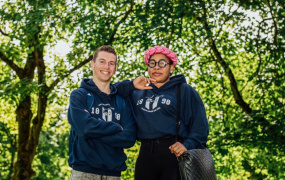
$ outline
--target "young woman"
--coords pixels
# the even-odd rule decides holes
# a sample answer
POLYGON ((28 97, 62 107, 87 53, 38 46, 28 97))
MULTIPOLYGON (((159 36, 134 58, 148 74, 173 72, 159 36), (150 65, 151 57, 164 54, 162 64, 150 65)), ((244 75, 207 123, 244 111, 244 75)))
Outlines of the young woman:
POLYGON ((139 84, 146 80, 142 77, 137 79, 122 89, 118 88, 119 93, 125 96, 130 93, 130 98, 138 131, 137 135, 141 145, 139 156, 136 162, 135 173, 135 180, 179 180, 180 177, 177 158, 189 149, 202 148, 207 143, 208 129, 208 124, 203 103, 198 94, 192 87, 187 84, 184 75, 171 76, 177 63, 177 58, 176 54, 166 47, 160 46, 154 46, 145 52, 144 62, 148 67, 148 73, 151 79, 156 81, 149 85, 153 89, 145 90, 134 89, 133 84, 137 89, 139 84), (177 86, 180 85, 181 99, 181 103, 179 137, 179 142, 175 142, 176 128, 177 100, 177 86))

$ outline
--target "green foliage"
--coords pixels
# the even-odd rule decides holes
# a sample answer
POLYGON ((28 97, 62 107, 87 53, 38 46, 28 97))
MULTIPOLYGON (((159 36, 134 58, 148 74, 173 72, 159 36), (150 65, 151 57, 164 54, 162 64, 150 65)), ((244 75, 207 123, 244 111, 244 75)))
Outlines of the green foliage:
POLYGON ((125 152, 127 155, 127 160, 126 162, 127 166, 127 170, 123 172, 122 173, 121 179, 132 180, 134 179, 134 174, 136 159, 138 158, 138 154, 140 146, 140 142, 138 140, 133 147, 125 150, 125 152))
POLYGON ((0 150, 1 154, 0 152, 1 171, 0 174, 1 178, 5 179, 9 179, 13 170, 13 164, 10 162, 13 162, 15 158, 16 152, 16 138, 15 134, 10 134, 11 129, 8 126, 7 128, 7 124, 0 122, 0 150))
POLYGON ((53 128, 42 131, 40 138, 40 143, 38 148, 38 152, 33 163, 34 170, 37 172, 33 179, 43 180, 44 179, 56 179, 60 180, 64 179, 68 180, 70 175, 70 169, 67 162, 68 152, 68 144, 69 132, 68 130, 70 127, 66 122, 61 120, 58 120, 48 125, 53 128))
MULTIPOLYGON (((43 50, 45 65, 44 81, 46 86, 50 86, 59 78, 59 82, 48 94, 48 106, 36 157, 33 163, 36 174, 32 179, 68 179, 70 171, 67 164, 67 142, 69 126, 65 117, 70 91, 77 88, 81 79, 93 75, 88 65, 75 67, 81 63, 89 63, 88 58, 96 48, 104 44, 114 45, 119 55, 118 71, 112 81, 115 82, 143 75, 148 76, 142 53, 152 45, 165 45, 177 53, 179 62, 174 74, 184 74, 189 83, 198 91, 205 105, 210 127, 209 141, 208 145, 214 157, 218 179, 285 179, 284 151, 285 99, 285 13, 283 0, 269 1, 220 0, 200 1, 164 1, 160 0, 134 1, 72 1, 67 4, 65 1, 29 1, 5 1, 0 9, 0 51, 20 68, 29 68, 31 64, 26 64, 36 50, 43 50), (52 50, 59 41, 71 43, 70 53, 63 57, 52 50), (73 71, 81 67, 80 71, 73 71)), ((38 93, 44 89, 44 84, 39 82, 40 77, 37 69, 32 72, 36 75, 31 79, 24 78, 0 55, 1 62, 0 67, 0 109, 2 113, 0 121, 0 157, 1 177, 8 178, 12 173, 11 163, 15 162, 17 135, 18 128, 14 113, 19 103, 27 96, 32 97, 31 109, 34 115, 37 113, 38 93)), ((133 179, 135 162, 138 154, 139 142, 134 147, 126 150, 128 168, 122 175, 122 179, 133 179)))
POLYGON ((68 156, 68 142, 70 126, 67 122, 67 118, 66 114, 67 112, 61 107, 67 105, 67 98, 65 98, 65 104, 60 106, 55 103, 53 103, 47 111, 47 120, 43 126, 43 130, 41 132, 40 137, 40 141, 35 159, 33 162, 33 167, 36 172, 35 176, 31 179, 37 179, 41 180, 46 179, 56 179, 60 180, 65 179, 69 179, 70 169, 67 162, 68 156))

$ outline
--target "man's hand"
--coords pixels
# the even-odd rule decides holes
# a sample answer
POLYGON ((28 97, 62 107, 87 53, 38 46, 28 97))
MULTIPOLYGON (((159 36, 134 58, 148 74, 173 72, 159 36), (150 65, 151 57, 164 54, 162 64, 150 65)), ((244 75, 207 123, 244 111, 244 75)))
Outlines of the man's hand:
POLYGON ((135 87, 137 89, 143 90, 154 89, 150 86, 148 85, 151 83, 157 82, 153 79, 144 77, 145 76, 141 76, 137 78, 133 81, 134 88, 135 87))
POLYGON ((184 145, 179 142, 176 142, 176 143, 170 146, 169 148, 172 154, 173 152, 176 156, 177 157, 181 156, 183 153, 187 151, 187 150, 184 145))

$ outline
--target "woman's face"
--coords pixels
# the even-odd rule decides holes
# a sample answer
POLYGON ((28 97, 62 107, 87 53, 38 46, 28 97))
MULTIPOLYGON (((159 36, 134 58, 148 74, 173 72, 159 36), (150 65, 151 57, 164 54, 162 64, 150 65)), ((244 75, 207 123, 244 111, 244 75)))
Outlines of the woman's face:
POLYGON ((170 77, 170 72, 174 70, 174 66, 169 64, 170 63, 170 59, 166 56, 163 54, 155 54, 150 57, 149 63, 151 63, 154 65, 155 62, 155 66, 152 68, 148 66, 148 71, 150 78, 155 79, 156 81, 155 85, 158 87, 160 87, 164 84, 169 81, 170 77), (160 67, 162 63, 163 64, 162 60, 165 60, 167 64, 166 63, 165 67, 160 67), (159 60, 161 62, 158 64, 159 60), (159 65, 160 63, 160 66, 159 65))

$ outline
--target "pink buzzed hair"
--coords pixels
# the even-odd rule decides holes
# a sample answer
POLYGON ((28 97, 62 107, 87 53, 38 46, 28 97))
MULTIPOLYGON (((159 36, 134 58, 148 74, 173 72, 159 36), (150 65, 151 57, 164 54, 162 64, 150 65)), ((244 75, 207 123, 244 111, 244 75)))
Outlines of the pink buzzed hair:
POLYGON ((163 46, 153 46, 155 47, 150 47, 145 53, 144 60, 146 65, 148 65, 148 61, 149 61, 151 56, 155 54, 163 54, 169 58, 172 62, 174 66, 175 67, 177 63, 178 62, 177 57, 175 53, 169 49, 163 46))

